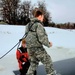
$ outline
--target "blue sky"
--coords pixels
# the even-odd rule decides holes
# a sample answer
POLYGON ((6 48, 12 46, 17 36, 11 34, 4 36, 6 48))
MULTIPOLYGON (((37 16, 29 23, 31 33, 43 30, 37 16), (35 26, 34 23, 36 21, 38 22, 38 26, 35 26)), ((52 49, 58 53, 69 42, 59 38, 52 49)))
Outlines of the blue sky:
MULTIPOLYGON (((32 0, 30 1, 34 4, 37 4, 37 1, 45 1, 46 3, 47 10, 51 13, 52 21, 56 23, 61 23, 70 22, 74 22, 75 24, 75 0, 32 0)), ((21 0, 23 1, 25 0, 21 0)))

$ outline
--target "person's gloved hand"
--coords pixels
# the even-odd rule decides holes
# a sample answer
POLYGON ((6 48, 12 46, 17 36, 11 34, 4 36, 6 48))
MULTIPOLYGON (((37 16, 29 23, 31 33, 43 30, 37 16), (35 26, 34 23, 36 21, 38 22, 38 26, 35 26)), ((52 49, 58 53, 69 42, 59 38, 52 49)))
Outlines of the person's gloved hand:
POLYGON ((22 41, 22 39, 19 39, 19 41, 22 41))

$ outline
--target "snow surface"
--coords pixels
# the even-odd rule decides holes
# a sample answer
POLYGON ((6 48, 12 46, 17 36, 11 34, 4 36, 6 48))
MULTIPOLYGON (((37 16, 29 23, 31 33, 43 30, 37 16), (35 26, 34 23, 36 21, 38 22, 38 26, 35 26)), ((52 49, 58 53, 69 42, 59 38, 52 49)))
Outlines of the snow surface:
MULTIPOLYGON (((49 41, 50 41, 54 44, 53 45, 51 48, 48 48, 44 46, 46 50, 51 57, 54 65, 54 69, 58 70, 56 71, 58 72, 62 75, 75 75, 75 30, 67 30, 55 28, 47 27, 45 27, 46 31, 48 35, 49 41)), ((21 26, 7 25, 0 25, 0 57, 13 47, 19 40, 24 34, 25 32, 25 26, 21 26)), ((18 47, 15 47, 9 54, 2 59, 0 59, 0 75, 14 75, 13 71, 19 70, 18 69, 18 64, 15 56, 16 48, 18 47)), ((37 70, 38 71, 38 75, 46 75, 44 67, 40 62, 40 65, 37 70)))

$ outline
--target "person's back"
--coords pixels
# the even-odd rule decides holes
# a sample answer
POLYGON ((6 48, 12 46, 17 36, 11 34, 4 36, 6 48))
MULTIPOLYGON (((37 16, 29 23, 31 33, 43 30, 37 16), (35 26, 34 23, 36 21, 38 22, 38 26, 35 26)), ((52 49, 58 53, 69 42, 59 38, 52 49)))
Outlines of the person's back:
MULTIPOLYGON (((40 31, 39 31, 40 30, 44 27, 42 27, 42 21, 41 23, 38 19, 34 18, 30 20, 32 21, 26 26, 27 31, 25 32, 29 34, 27 36, 26 39, 27 44, 26 42, 27 48, 38 47, 42 47, 42 43, 38 40, 39 38, 38 33, 40 33, 40 31), (32 27, 30 29, 29 31, 29 27, 32 27), (38 28, 41 28, 39 30, 38 30, 38 28), (32 25, 33 26, 31 26, 31 25, 32 25)), ((46 35, 45 34, 45 32, 42 37, 45 36, 48 36, 46 35)), ((42 34, 41 33, 41 35, 42 35, 42 34)))
POLYGON ((52 61, 50 57, 47 53, 43 47, 43 45, 47 46, 48 47, 52 46, 52 43, 49 42, 48 37, 44 28, 42 22, 44 18, 44 16, 42 12, 42 10, 41 12, 38 8, 34 13, 34 17, 37 18, 32 20, 31 19, 31 24, 28 24, 26 27, 26 33, 28 33, 27 37, 26 38, 26 43, 28 51, 28 52, 30 59, 31 60, 29 69, 26 75, 33 75, 33 74, 35 70, 38 66, 40 60, 44 65, 46 70, 47 75, 54 75, 54 71, 52 61), (34 21, 36 20, 37 22, 34 21), (33 26, 30 26, 31 25, 33 26))

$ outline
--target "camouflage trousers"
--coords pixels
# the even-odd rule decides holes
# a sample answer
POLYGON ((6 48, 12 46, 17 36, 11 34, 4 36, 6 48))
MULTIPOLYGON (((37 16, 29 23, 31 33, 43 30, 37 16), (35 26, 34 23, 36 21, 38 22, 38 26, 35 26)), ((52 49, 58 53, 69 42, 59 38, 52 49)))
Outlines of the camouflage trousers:
POLYGON ((51 57, 47 54, 46 50, 42 47, 40 48, 32 48, 28 49, 28 51, 30 59, 30 66, 26 75, 34 75, 34 72, 37 68, 40 61, 43 63, 47 74, 52 75, 53 75, 54 71, 52 62, 51 57))

